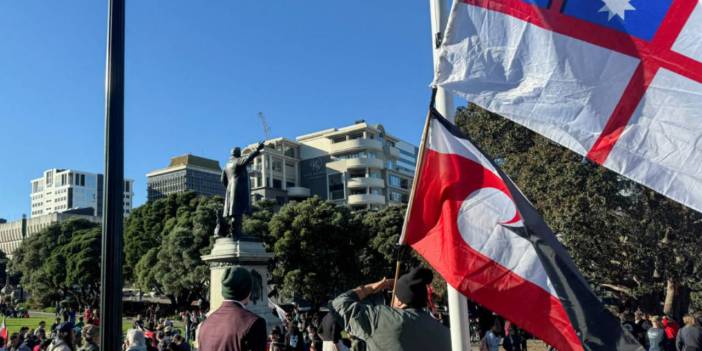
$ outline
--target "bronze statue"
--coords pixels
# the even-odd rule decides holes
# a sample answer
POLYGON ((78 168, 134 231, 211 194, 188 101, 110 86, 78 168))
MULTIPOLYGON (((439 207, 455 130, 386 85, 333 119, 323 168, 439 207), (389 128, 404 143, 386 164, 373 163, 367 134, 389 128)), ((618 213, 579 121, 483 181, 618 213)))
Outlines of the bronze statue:
POLYGON ((218 237, 224 236, 222 232, 227 232, 235 240, 240 239, 242 235, 242 223, 243 215, 251 212, 251 194, 250 181, 247 167, 260 153, 264 146, 264 142, 260 142, 256 150, 243 158, 239 147, 233 149, 229 160, 222 171, 221 180, 226 189, 224 205, 222 216, 217 218, 217 226, 215 230, 215 236, 218 237))

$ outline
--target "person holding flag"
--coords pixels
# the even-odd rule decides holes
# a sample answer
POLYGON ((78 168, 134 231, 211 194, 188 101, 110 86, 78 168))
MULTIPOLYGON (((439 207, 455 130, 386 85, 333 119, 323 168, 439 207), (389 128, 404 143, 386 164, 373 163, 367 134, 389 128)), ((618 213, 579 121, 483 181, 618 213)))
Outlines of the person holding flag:
POLYGON ((383 279, 377 282, 361 286, 342 294, 332 301, 331 308, 337 319, 350 334, 364 341, 369 351, 451 351, 449 330, 437 320, 432 317, 426 309, 429 300, 428 287, 433 279, 433 272, 426 268, 414 268, 408 273, 399 278, 395 287, 396 293, 391 306, 385 305, 378 293, 393 288, 394 279, 383 279))

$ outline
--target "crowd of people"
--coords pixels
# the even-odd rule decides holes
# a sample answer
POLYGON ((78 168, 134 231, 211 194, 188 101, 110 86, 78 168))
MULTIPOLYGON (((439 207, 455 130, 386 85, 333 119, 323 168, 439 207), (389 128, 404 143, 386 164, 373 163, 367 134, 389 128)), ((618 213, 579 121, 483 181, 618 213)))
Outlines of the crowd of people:
POLYGON ((73 351, 77 350, 84 351, 98 351, 97 342, 98 344, 99 324, 98 313, 88 308, 83 315, 78 316, 74 310, 65 309, 48 329, 45 321, 40 321, 37 327, 33 330, 28 327, 21 327, 19 332, 14 332, 9 335, 7 340, 0 338, 0 350, 15 351, 73 351))
MULTIPOLYGON (((17 332, 12 332, 5 341, 0 335, 0 351, 99 351, 100 326, 99 311, 88 307, 80 314, 71 306, 64 307, 57 304, 56 320, 48 327, 46 321, 40 321, 37 327, 33 330, 28 327, 23 327, 17 332)), ((133 327, 126 332, 123 350, 138 351, 191 351, 190 344, 194 339, 196 327, 206 318, 201 310, 180 312, 177 317, 182 323, 183 330, 176 328, 173 319, 159 318, 158 306, 148 306, 145 310, 145 319, 139 314, 134 320, 133 327)), ((1 306, 5 317, 23 316, 7 310, 7 306, 1 306)))
POLYGON ((702 313, 697 313, 694 315, 685 315, 682 320, 682 326, 670 316, 662 316, 648 315, 638 311, 634 313, 623 313, 620 317, 622 324, 631 334, 635 336, 644 347, 649 351, 695 351, 702 350, 702 313))
MULTIPOLYGON (((181 312, 174 318, 180 320, 183 329, 176 328, 174 319, 159 318, 158 308, 151 306, 145 309, 145 316, 138 315, 125 336, 123 351, 191 351, 193 343, 201 350, 234 351, 376 351, 451 350, 449 330, 440 316, 429 312, 430 298, 427 287, 432 282, 433 276, 430 270, 417 268, 402 276, 397 282, 386 279, 350 290, 333 299, 328 309, 313 311, 295 307, 289 313, 278 307, 277 312, 283 323, 267 334, 267 324, 261 317, 246 309, 252 290, 252 278, 250 272, 242 268, 227 268, 222 279, 223 304, 207 317, 201 309, 181 312), (386 304, 387 291, 394 286, 396 290, 391 304, 386 304)), ((4 340, 0 336, 0 351, 99 351, 100 312, 86 307, 81 314, 71 307, 58 309, 55 321, 49 326, 42 320, 34 330, 24 326, 4 340)), ((702 313, 684 316, 680 324, 670 316, 653 316, 638 312, 620 314, 621 324, 649 351, 702 351, 702 313)), ((528 334, 498 317, 492 327, 481 334, 480 351, 526 351, 528 334)), ((7 317, 17 315, 15 311, 8 311, 7 306, 0 306, 7 317)))
POLYGON ((250 301, 252 280, 250 272, 242 268, 229 268, 224 271, 222 282, 222 295, 225 301, 202 323, 196 340, 200 350, 235 351, 243 350, 264 351, 342 351, 350 350, 366 351, 401 351, 426 350, 447 351, 451 349, 449 331, 445 325, 426 310, 430 300, 427 287, 432 282, 433 274, 429 269, 417 268, 404 275, 394 284, 393 280, 385 279, 347 291, 332 301, 329 312, 325 314, 294 311, 287 316, 284 328, 274 328, 270 335, 266 336, 266 322, 260 317, 245 308, 250 301), (391 305, 386 305, 383 293, 396 285, 396 293, 391 305), (346 339, 342 338, 342 331, 347 335, 346 339))

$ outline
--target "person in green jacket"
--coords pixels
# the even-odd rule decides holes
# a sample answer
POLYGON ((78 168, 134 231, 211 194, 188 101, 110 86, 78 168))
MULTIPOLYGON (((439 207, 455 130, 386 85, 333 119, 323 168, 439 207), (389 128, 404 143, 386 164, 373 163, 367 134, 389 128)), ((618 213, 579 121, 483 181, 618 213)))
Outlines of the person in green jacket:
POLYGON ((393 279, 384 279, 375 283, 367 284, 343 293, 332 301, 332 310, 348 333, 364 341, 367 347, 367 351, 450 351, 451 347, 449 330, 426 311, 428 300, 428 285, 433 281, 433 273, 427 268, 415 268, 398 279, 396 289, 396 296, 391 307, 377 302, 377 293, 393 288, 393 279))

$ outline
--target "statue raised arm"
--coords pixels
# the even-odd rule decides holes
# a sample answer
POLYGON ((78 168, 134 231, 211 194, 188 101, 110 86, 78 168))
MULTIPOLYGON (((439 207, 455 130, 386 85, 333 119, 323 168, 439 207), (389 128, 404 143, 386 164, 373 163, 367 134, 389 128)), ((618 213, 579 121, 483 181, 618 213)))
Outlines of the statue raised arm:
MULTIPOLYGON (((258 156, 265 146, 264 142, 260 142, 257 147, 256 150, 245 156, 241 156, 241 149, 237 147, 232 150, 230 159, 226 164, 222 173, 221 180, 226 189, 224 207, 222 218, 229 228, 229 235, 234 239, 239 239, 242 234, 242 223, 243 215, 251 212, 251 195, 250 180, 248 172, 248 165, 258 156)), ((221 235, 222 223, 219 222, 217 235, 221 235)))

